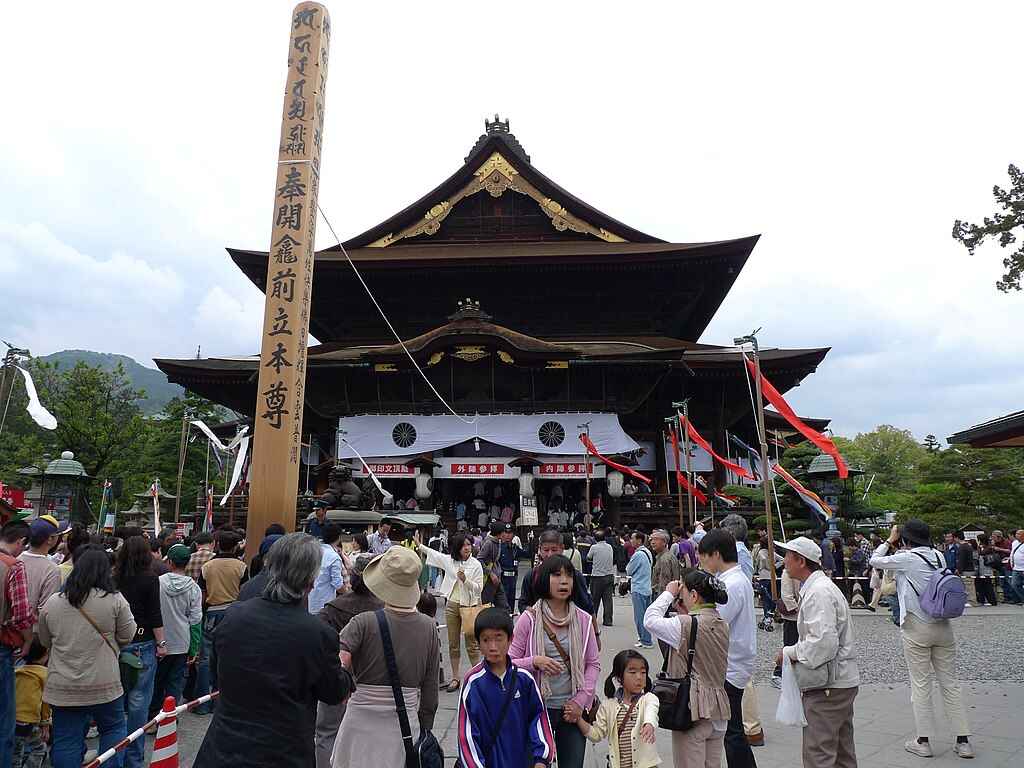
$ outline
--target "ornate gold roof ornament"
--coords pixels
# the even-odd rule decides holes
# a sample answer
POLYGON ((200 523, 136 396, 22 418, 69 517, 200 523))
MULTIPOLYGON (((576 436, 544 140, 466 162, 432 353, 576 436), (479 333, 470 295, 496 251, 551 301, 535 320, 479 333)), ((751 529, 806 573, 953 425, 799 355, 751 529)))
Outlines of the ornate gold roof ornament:
POLYGON ((569 230, 591 235, 607 242, 627 242, 623 238, 602 228, 595 227, 568 212, 561 203, 545 196, 524 178, 500 152, 493 152, 476 170, 472 181, 448 199, 433 206, 424 215, 422 219, 396 234, 391 233, 372 243, 367 247, 386 247, 400 240, 421 235, 429 236, 437 233, 443 220, 461 200, 484 190, 494 198, 500 197, 508 190, 525 195, 536 201, 544 212, 551 218, 553 227, 559 231, 569 230))
POLYGON ((432 354, 427 362, 427 366, 431 367, 435 365, 441 361, 444 357, 445 353, 443 351, 439 351, 432 354))
POLYGON ((498 358, 502 362, 506 364, 514 364, 514 359, 511 354, 503 350, 498 350, 497 353, 498 358))
POLYGON ((392 363, 378 363, 374 365, 374 371, 377 373, 386 373, 397 372, 396 364, 392 363))
POLYGON ((466 362, 475 362, 487 357, 490 353, 481 346, 457 346, 454 352, 453 356, 466 362))

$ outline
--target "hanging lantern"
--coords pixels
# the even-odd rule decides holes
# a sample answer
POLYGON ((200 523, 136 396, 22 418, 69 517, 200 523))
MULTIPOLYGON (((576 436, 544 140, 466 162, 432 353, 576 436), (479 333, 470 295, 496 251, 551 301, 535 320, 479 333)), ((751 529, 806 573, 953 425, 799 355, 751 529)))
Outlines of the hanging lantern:
POLYGON ((529 498, 533 498, 535 495, 535 477, 531 472, 524 468, 519 477, 519 492, 522 497, 529 498))
POLYGON ((614 498, 619 498, 623 495, 624 477, 620 471, 612 470, 607 473, 606 479, 608 495, 614 498))
POLYGON ((431 498, 433 491, 433 476, 428 473, 422 472, 415 477, 416 482, 415 495, 417 499, 424 500, 431 498))

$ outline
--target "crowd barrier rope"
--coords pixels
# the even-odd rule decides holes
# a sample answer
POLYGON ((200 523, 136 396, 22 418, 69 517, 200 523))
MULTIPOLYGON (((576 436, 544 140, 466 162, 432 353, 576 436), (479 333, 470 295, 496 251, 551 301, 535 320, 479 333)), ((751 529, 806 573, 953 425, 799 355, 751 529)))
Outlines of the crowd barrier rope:
POLYGON ((178 765, 177 755, 176 722, 177 715, 211 701, 219 696, 219 691, 215 691, 185 704, 175 706, 174 697, 167 697, 162 710, 151 720, 127 736, 111 748, 100 754, 83 768, 96 768, 109 760, 136 740, 143 737, 147 729, 154 725, 158 726, 157 737, 152 757, 151 768, 167 768, 178 765))

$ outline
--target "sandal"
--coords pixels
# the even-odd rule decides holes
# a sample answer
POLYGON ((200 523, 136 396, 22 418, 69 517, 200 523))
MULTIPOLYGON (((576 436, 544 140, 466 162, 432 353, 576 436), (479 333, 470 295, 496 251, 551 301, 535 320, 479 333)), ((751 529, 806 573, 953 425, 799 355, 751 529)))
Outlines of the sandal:
POLYGON ((444 690, 447 692, 454 692, 458 690, 460 686, 460 681, 456 679, 452 679, 447 685, 444 690))

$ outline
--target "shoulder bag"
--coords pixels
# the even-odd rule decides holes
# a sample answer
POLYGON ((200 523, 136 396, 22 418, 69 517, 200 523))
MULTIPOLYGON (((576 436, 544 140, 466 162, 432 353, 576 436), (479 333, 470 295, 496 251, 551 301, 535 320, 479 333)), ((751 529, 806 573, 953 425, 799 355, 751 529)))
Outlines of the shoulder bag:
POLYGON ((690 694, 693 662, 696 648, 698 618, 692 615, 689 637, 689 647, 687 653, 687 674, 681 678, 671 678, 667 676, 668 653, 664 659, 662 669, 658 675, 652 691, 659 700, 659 728, 675 731, 687 731, 693 726, 694 722, 690 708, 690 694))
MULTIPOLYGON (((538 611, 538 615, 541 620, 544 631, 555 647, 567 671, 571 674, 571 659, 569 655, 558 639, 556 634, 551 628, 546 620, 545 621, 538 611)), ((590 708, 582 713, 582 717, 589 723, 593 723, 599 706, 599 702, 596 696, 590 708)))
POLYGON ((131 651, 118 649, 115 645, 103 632, 95 621, 83 608, 79 607, 78 610, 104 641, 118 660, 120 679, 125 697, 135 688, 144 665, 140 657, 131 651))
POLYGON ((387 618, 383 609, 375 611, 382 642, 388 674, 392 689, 406 755, 405 768, 443 768, 444 754, 434 735, 428 730, 423 730, 417 741, 413 742, 409 720, 399 676, 387 618))

